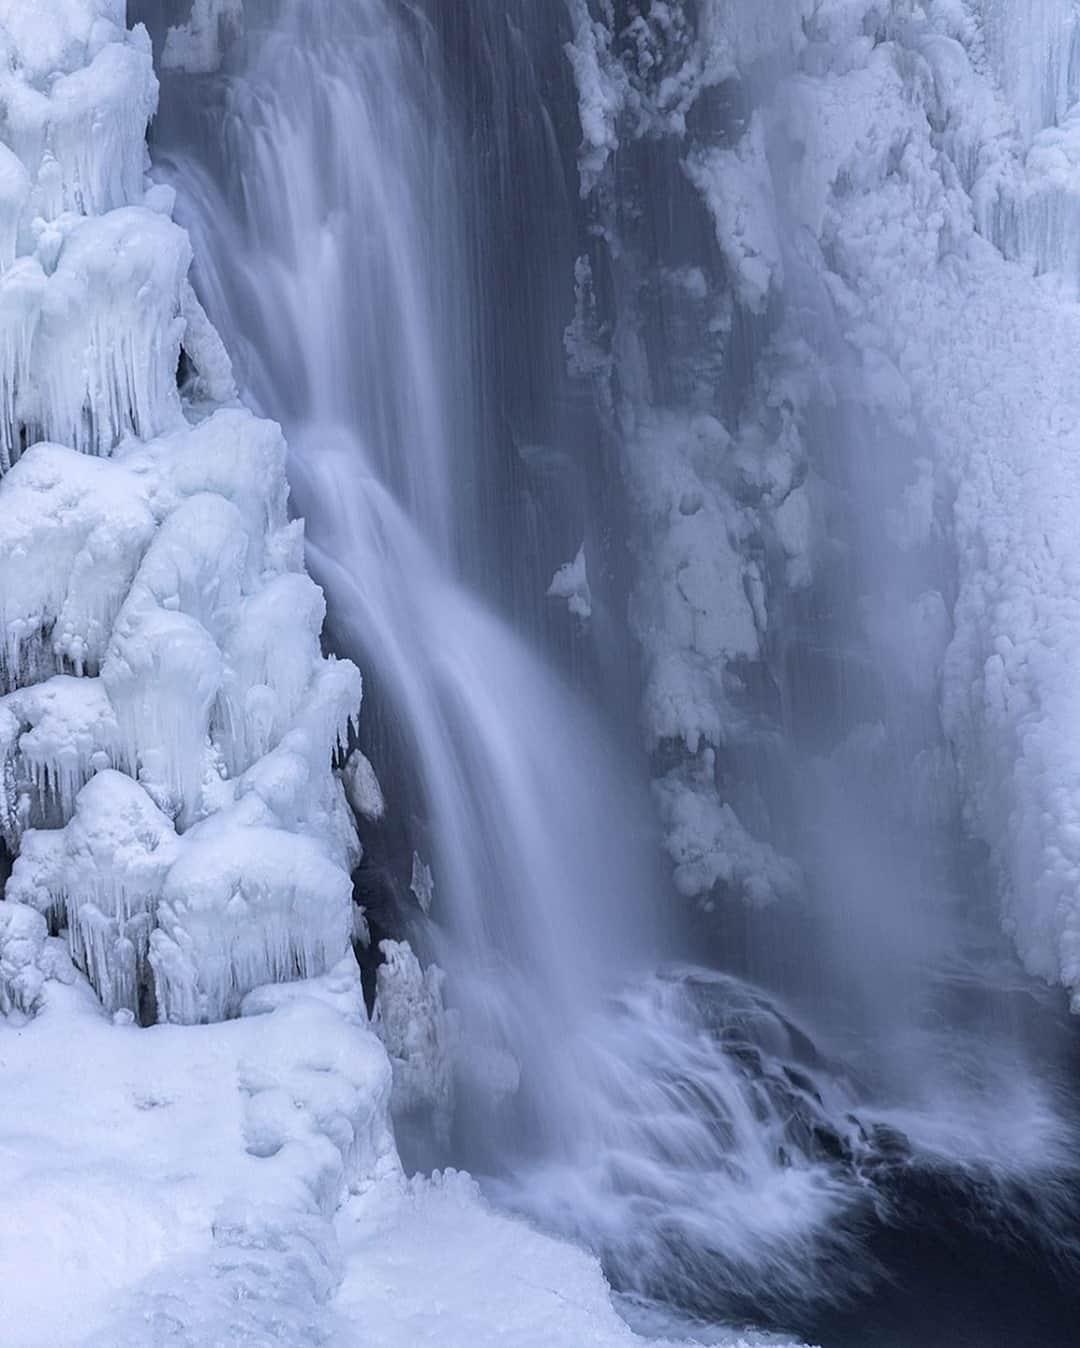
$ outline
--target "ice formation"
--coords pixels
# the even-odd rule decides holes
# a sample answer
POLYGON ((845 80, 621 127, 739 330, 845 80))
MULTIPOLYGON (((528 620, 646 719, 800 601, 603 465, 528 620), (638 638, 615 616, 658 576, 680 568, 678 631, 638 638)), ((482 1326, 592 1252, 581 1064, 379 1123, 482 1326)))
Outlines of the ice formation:
POLYGON ((434 879, 430 865, 424 861, 418 852, 414 851, 412 861, 410 884, 410 890, 425 915, 430 914, 434 893, 434 879))
MULTIPOLYGON (((192 252, 185 232, 170 219, 171 194, 147 183, 145 133, 158 96, 147 34, 124 26, 124 6, 114 0, 51 0, 40 6, 4 3, 0 191, 0 550, 2 833, 16 860, 7 891, 66 931, 71 953, 110 1010, 181 1021, 213 1020, 237 1013, 245 993, 269 981, 318 976, 344 958, 355 930, 349 871, 359 855, 355 827, 332 762, 358 712, 362 688, 354 667, 321 656, 324 599, 302 570, 302 534, 288 518, 284 444, 279 429, 228 403, 236 397, 229 360, 187 281, 192 252), (182 349, 188 379, 176 386, 182 349)), ((237 7, 196 2, 186 37, 200 51, 237 16, 237 7)), ((32 1004, 26 972, 8 980, 13 1003, 32 1004)))
POLYGON ((569 612, 584 622, 592 616, 592 597, 588 579, 584 543, 572 561, 561 566, 552 579, 547 592, 547 596, 565 599, 569 612))
MULTIPOLYGON (((683 755, 656 783, 679 887, 708 901, 715 888, 752 893, 789 892, 796 872, 746 830, 725 760, 762 734, 748 683, 782 651, 783 627, 813 583, 826 540, 819 527, 829 485, 815 480, 802 445, 807 426, 838 416, 894 441, 893 459, 879 482, 890 538, 921 590, 863 596, 859 637, 926 716, 941 712, 953 751, 966 827, 988 845, 1000 880, 1005 924, 1030 972, 1080 990, 1080 913, 1074 791, 1075 541, 1077 385, 1068 353, 1076 347, 1078 137, 1080 21, 1071 0, 937 0, 930 4, 706 4, 656 53, 644 18, 618 29, 610 6, 573 0, 576 34, 571 60, 580 99, 582 192, 591 200, 616 301, 600 305, 593 294, 598 252, 577 263, 577 315, 566 338, 573 371, 597 381, 600 407, 617 418, 627 484, 640 521, 633 617, 646 659, 645 730, 650 745, 683 755), (642 275, 634 212, 619 210, 619 166, 640 143, 665 142, 704 206, 718 242, 720 264, 642 275), (643 330, 661 293, 697 335, 696 350, 672 349, 678 397, 658 394, 643 330), (722 406, 723 362, 734 324, 755 356, 754 385, 741 407, 722 406), (696 98, 723 85, 737 111, 723 131, 704 134, 691 115, 696 98), (802 303, 836 314, 828 356, 810 346, 798 318, 802 303), (943 539, 958 559, 959 595, 928 571, 943 539), (786 313, 767 308, 782 288, 786 313), (758 79, 766 56, 773 78, 758 79)), ((913 811, 949 791, 952 769, 922 735, 901 764, 913 811)))
POLYGON ((435 964, 423 969, 407 942, 383 941, 380 946, 384 959, 377 973, 377 993, 373 1027, 387 1050, 393 1069, 393 1106, 396 1116, 425 1112, 439 1133, 446 1135, 453 1112, 453 1022, 443 1003, 443 974, 435 964))
POLYGON ((243 0, 191 0, 191 16, 186 23, 172 27, 168 30, 162 54, 162 65, 168 69, 180 69, 193 73, 207 73, 215 70, 220 66, 224 44, 241 29, 243 21, 243 0))
POLYGON ((370 761, 358 748, 349 755, 343 774, 343 779, 348 800, 357 816, 371 822, 377 822, 383 817, 386 807, 384 795, 373 766, 370 761))
POLYGON ((675 770, 654 783, 654 794, 665 833, 667 848, 673 865, 675 885, 685 897, 701 899, 707 911, 711 910, 718 887, 725 893, 738 895, 757 905, 797 896, 802 878, 796 865, 769 845, 751 836, 729 804, 722 802, 712 786, 715 776, 714 751, 707 748, 701 756, 701 766, 688 772, 675 770))
POLYGON ((0 1014, 9 1017, 14 1013, 30 1016, 39 1008, 45 980, 43 961, 48 928, 43 917, 32 908, 12 901, 0 901, 0 1014))

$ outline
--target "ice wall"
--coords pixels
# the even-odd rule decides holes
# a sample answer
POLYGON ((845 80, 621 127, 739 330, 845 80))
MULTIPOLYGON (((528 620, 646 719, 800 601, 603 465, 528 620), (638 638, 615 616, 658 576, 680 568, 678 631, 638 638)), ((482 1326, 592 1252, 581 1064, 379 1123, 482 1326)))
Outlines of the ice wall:
MULTIPOLYGON (((578 265, 578 309, 567 339, 572 368, 592 378, 619 443, 638 518, 635 622, 646 661, 645 726, 659 772, 657 793, 679 886, 709 907, 734 894, 757 900, 799 890, 799 874, 776 851, 828 845, 791 831, 778 763, 797 738, 819 763, 801 785, 886 779, 916 847, 957 846, 953 809, 988 850, 1001 895, 972 892, 974 905, 999 912, 1029 971, 1073 989, 1080 985, 1074 667, 1076 380, 1072 369, 1077 285, 1076 8, 1068 1, 778 6, 638 6, 620 27, 610 6, 571 2, 578 33, 571 56, 580 95, 582 189, 593 203, 597 241, 578 265), (645 194, 661 183, 679 223, 656 223, 645 194)), ((901 904, 908 927, 934 922, 932 904, 914 921, 910 886, 887 898, 874 880, 879 922, 901 904)), ((837 855, 830 886, 850 884, 850 870, 837 855)), ((854 909, 838 919, 850 944, 854 909)))
POLYGON ((629 615, 644 658, 644 732, 657 767, 655 794, 679 891, 711 911, 723 894, 766 904, 798 889, 799 868, 756 832, 766 821, 747 817, 725 772, 725 753, 752 718, 747 689, 764 659, 770 632, 766 590, 776 569, 797 589, 809 583, 809 502, 798 426, 783 391, 760 390, 757 415, 747 414, 731 353, 745 329, 763 328, 785 279, 764 121, 757 112, 741 124, 733 111, 744 72, 768 53, 787 50, 800 28, 798 6, 633 6, 624 26, 608 6, 570 0, 575 38, 569 53, 579 95, 581 191, 590 203, 597 243, 576 264, 576 314, 565 335, 570 369, 594 383, 602 413, 619 444, 634 524, 636 575, 629 615), (670 217, 657 217, 657 202, 670 201, 670 217))
MULTIPOLYGON (((360 854, 353 818, 333 766, 359 711, 362 686, 355 667, 321 654, 322 595, 303 572, 301 524, 288 518, 284 444, 279 428, 236 405, 228 358, 187 283, 191 245, 171 217, 171 193, 148 183, 145 134, 158 95, 148 36, 141 27, 126 30, 121 0, 4 0, 0 12, 0 680, 0 830, 14 863, 1 909, 3 1002, 28 1011, 35 1001, 33 909, 48 916, 108 1009, 185 1023, 236 1015, 246 992, 268 982, 315 977, 339 963, 364 925, 353 909, 350 871, 360 854)), ((236 18, 236 7, 196 5, 189 26, 169 39, 175 59, 206 65, 217 29, 236 18)))

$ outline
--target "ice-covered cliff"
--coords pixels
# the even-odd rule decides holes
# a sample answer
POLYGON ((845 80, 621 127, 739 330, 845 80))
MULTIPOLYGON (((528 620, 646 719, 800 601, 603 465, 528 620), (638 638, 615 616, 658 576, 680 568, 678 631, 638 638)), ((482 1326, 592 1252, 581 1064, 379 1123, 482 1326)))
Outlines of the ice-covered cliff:
POLYGON ((618 20, 611 6, 572 0, 574 69, 580 98, 582 190, 592 204, 596 241, 577 266, 578 313, 567 335, 572 366, 597 381, 638 516, 638 576, 632 611, 646 661, 645 728, 659 768, 656 794, 679 887, 711 908, 731 894, 762 902, 795 894, 806 842, 783 799, 793 740, 872 779, 887 774, 922 832, 954 829, 953 810, 991 853, 1005 922, 1029 971, 1074 990, 1080 983, 1074 789, 1075 508, 1075 132, 1077 16, 1071 3, 950 2, 631 6, 618 20), (640 202, 662 182, 678 210, 660 233, 640 202))

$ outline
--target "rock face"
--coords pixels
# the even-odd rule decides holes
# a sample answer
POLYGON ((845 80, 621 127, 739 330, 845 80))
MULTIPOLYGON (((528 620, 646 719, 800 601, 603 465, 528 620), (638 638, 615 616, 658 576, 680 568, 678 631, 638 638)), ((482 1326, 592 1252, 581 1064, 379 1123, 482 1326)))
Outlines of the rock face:
MULTIPOLYGON (((149 40, 141 26, 127 31, 120 0, 0 5, 0 42, 4 47, 0 125, 0 513, 0 749, 3 765, 0 825, 14 864, 6 897, 49 916, 109 1010, 190 1023, 235 1015, 246 992, 272 980, 319 976, 345 957, 354 927, 349 873, 360 854, 353 819, 332 764, 360 710, 358 670, 321 654, 322 595, 303 572, 302 526, 288 518, 281 431, 237 405, 228 358, 187 282, 192 253, 186 233, 170 219, 171 193, 148 183, 145 135, 158 96, 149 40)), ((236 6, 201 6, 170 49, 202 63, 212 30, 236 16, 236 6)), ((18 1004, 34 1002, 25 972, 9 985, 18 1004)))

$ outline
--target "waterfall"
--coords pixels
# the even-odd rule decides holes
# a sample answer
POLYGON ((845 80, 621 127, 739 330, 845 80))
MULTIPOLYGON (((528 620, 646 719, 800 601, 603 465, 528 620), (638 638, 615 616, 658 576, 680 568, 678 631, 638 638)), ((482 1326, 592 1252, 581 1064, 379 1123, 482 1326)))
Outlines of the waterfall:
POLYGON ((431 833, 436 954, 451 976, 469 1056, 526 1065, 540 1127, 553 1127, 554 1103, 572 1095, 561 1048, 568 1032, 647 949, 650 829, 619 752, 577 696, 462 583, 459 557, 483 546, 489 523, 469 503, 475 475, 468 270, 461 234, 458 151, 426 23, 406 6, 321 4, 312 9, 284 4, 265 25, 251 24, 235 75, 226 82, 217 139, 170 163, 183 215, 200 244, 203 299, 227 340, 235 342, 242 382, 259 409, 282 420, 291 442, 293 497, 306 520, 312 568, 327 592, 339 641, 364 662, 408 744, 431 833))
MULTIPOLYGON (((798 77, 788 15, 745 12, 717 70, 672 18, 677 70, 653 62, 646 35, 598 37, 611 6, 437 5, 401 0, 278 0, 251 10, 220 71, 171 78, 156 133, 155 162, 194 241, 197 291, 234 358, 243 396, 287 431, 293 501, 306 522, 309 565, 328 596, 333 644, 364 670, 378 733, 364 747, 387 787, 396 896, 375 922, 443 967, 456 1058, 457 1126, 424 1156, 476 1168, 494 1199, 596 1250, 633 1316, 672 1306, 696 1316, 852 1334, 846 1309, 888 1268, 896 1232, 985 1204, 1053 1260, 1074 1258, 1068 1183, 1076 1163, 1059 1063, 1071 1040, 1002 947, 984 857, 960 844, 960 801, 937 710, 956 581, 934 517, 938 489, 900 376, 842 308, 842 229, 821 224, 846 170, 814 177, 836 145, 800 143, 809 80, 845 67, 825 14, 798 77), (596 597, 589 633, 553 621, 531 556, 579 540, 596 597), (521 464, 567 458, 560 434, 590 445, 567 477, 580 498, 544 522, 521 464), (631 635, 642 649, 647 769, 627 717, 631 635), (586 136, 582 198, 565 175, 581 130, 549 93, 568 98, 575 75, 586 136), (515 88, 500 68, 481 95, 469 83, 492 52, 517 62, 515 88), (405 896, 406 863, 431 865, 422 911, 405 896), (518 398, 543 444, 498 424, 518 398), (646 779, 651 774, 674 884, 663 871, 646 779), (550 274, 566 257, 564 312, 550 297, 550 274), (519 147, 544 190, 515 182, 519 147), (514 265, 536 253, 537 277, 521 278, 522 321, 514 265), (555 347, 544 370, 510 368, 555 347), (490 223, 477 183, 497 183, 490 223), (680 961, 690 947, 726 972, 680 961), (498 256, 491 239, 523 233, 498 256)), ((1071 58, 1014 95, 1034 129, 1071 90, 1071 58)), ((1031 42, 1057 52, 1063 18, 1047 3, 1031 42)), ((991 58, 1012 42, 1009 16, 985 29, 991 58)), ((901 135, 880 154, 884 182, 905 153, 901 135)))

